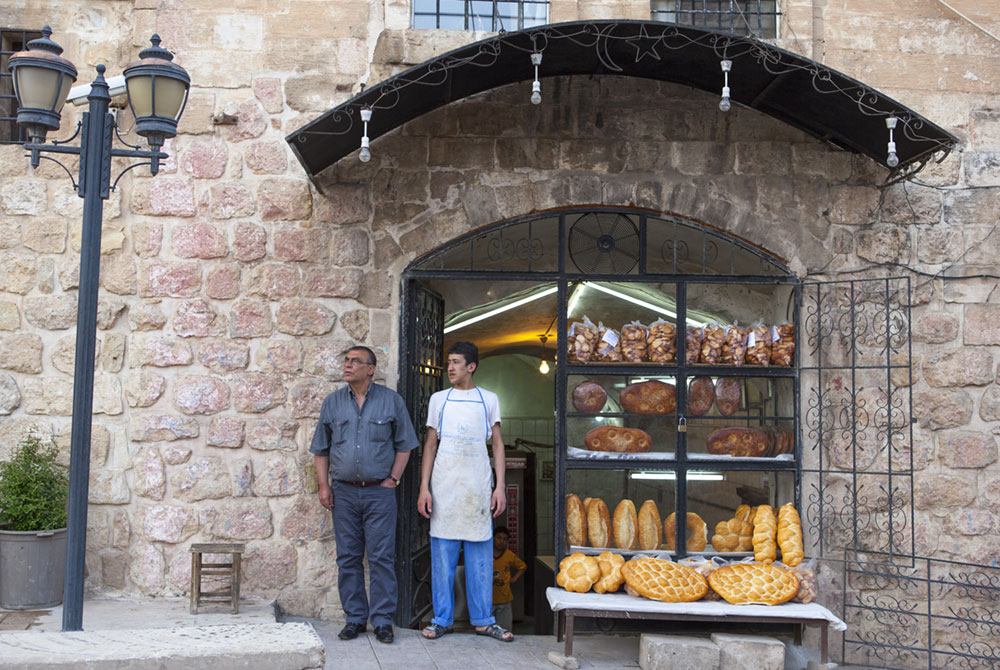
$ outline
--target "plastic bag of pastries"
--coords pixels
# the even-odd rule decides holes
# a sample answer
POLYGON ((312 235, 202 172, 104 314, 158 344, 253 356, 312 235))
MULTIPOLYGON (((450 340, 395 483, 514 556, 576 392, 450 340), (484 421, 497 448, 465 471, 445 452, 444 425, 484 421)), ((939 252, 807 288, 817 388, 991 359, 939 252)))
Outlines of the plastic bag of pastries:
POLYGON ((645 361, 647 358, 647 348, 648 328, 637 321, 634 321, 629 324, 623 326, 621 330, 622 343, 621 348, 622 358, 625 362, 638 363, 645 361))
POLYGON ((647 356, 650 361, 663 364, 674 363, 676 359, 677 341, 676 343, 677 330, 675 325, 662 319, 658 320, 649 325, 647 340, 647 356))
POLYGON ((759 322, 751 327, 748 334, 745 361, 746 365, 769 366, 771 354, 771 330, 765 325, 759 322))
POLYGON ((569 326, 567 334, 567 353, 569 362, 588 363, 593 358, 598 338, 598 327, 585 316, 583 322, 574 322, 569 326))
POLYGON ((602 362, 618 362, 622 361, 620 335, 616 330, 605 327, 603 323, 599 323, 598 330, 598 338, 596 347, 592 360, 602 362))
POLYGON ((791 367, 794 360, 794 325, 790 323, 785 323, 772 328, 772 339, 770 360, 771 366, 791 367))
POLYGON ((687 325, 685 332, 686 336, 685 357, 685 361, 687 365, 692 365, 698 363, 700 357, 703 338, 703 327, 699 326, 687 325))
POLYGON ((725 337, 725 331, 723 327, 716 323, 708 324, 704 327, 699 362, 708 365, 718 365, 721 360, 722 349, 725 337))
POLYGON ((799 579, 799 588, 797 594, 792 598, 791 602, 806 604, 810 603, 816 600, 818 593, 818 583, 816 572, 815 559, 811 559, 790 569, 799 579))
POLYGON ((743 366, 747 347, 747 341, 749 334, 749 328, 741 328, 736 324, 726 327, 725 337, 722 348, 721 361, 721 365, 743 366))
MULTIPOLYGON (((709 575, 715 570, 727 564, 727 560, 717 557, 689 556, 677 561, 679 564, 690 568, 708 580, 709 575)), ((702 600, 717 601, 721 601, 722 597, 709 586, 702 600)))

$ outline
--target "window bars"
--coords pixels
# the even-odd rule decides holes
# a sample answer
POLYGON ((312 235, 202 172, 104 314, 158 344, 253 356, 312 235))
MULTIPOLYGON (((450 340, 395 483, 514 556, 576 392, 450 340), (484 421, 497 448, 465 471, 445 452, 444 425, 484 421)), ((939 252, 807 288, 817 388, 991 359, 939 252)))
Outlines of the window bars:
POLYGON ((0 30, 0 144, 23 144, 26 140, 23 129, 18 126, 16 120, 18 108, 13 86, 13 79, 8 67, 8 61, 10 56, 17 52, 25 49, 27 42, 41 36, 41 31, 11 30, 0 30))
POLYGON ((509 1, 487 0, 413 0, 412 26, 416 29, 442 29, 498 32, 520 30, 546 24, 548 19, 549 0, 517 0, 509 1))
POLYGON ((777 37, 779 11, 777 0, 651 0, 651 18, 654 20, 728 33, 732 35, 753 35, 761 38, 772 39, 777 37))

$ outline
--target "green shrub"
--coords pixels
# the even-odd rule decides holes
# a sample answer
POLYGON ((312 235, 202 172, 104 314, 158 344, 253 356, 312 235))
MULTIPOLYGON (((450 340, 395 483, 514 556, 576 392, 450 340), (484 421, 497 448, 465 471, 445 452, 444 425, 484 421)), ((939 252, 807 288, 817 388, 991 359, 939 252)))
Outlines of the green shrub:
POLYGON ((28 433, 19 443, 10 461, 0 462, 0 529, 11 531, 46 531, 65 527, 67 518, 68 477, 66 468, 56 463, 57 452, 53 445, 46 446, 36 434, 28 433))

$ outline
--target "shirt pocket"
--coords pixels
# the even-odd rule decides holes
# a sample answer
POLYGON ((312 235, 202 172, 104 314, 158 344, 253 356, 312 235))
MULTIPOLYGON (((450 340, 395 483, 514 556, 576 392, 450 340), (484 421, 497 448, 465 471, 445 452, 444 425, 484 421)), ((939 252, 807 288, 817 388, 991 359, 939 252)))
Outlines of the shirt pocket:
POLYGON ((346 442, 348 438, 348 431, 349 419, 337 420, 333 425, 333 440, 334 444, 340 445, 346 442))
POLYGON ((374 418, 370 420, 369 429, 370 440, 375 443, 384 443, 390 441, 392 437, 394 419, 391 417, 386 417, 382 418, 374 418))

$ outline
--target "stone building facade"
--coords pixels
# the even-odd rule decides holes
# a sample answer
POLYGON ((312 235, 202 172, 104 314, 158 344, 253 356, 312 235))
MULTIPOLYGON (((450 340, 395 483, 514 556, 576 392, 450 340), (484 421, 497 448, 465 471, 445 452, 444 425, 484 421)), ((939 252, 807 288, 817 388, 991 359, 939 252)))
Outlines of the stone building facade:
MULTIPOLYGON (((0 9, 4 29, 37 30, 48 23, 87 83, 97 62, 119 73, 155 31, 192 77, 190 100, 160 176, 129 172, 105 206, 87 563, 87 587, 98 593, 178 595, 188 590, 191 541, 245 541, 245 592, 273 598, 291 613, 339 618, 331 522, 316 500, 316 476, 307 450, 322 398, 340 383, 341 351, 348 342, 364 342, 380 352, 379 379, 394 387, 399 349, 399 274, 413 259, 472 229, 497 221, 558 207, 593 204, 647 208, 703 221, 781 256, 802 279, 892 275, 912 277, 915 550, 918 555, 996 566, 1000 556, 1000 468, 995 434, 1000 432, 1000 299, 997 295, 1000 205, 1000 42, 935 1, 783 0, 779 46, 822 62, 888 94, 961 138, 957 150, 908 181, 883 188, 886 171, 867 158, 835 149, 773 119, 740 107, 720 115, 716 97, 679 86, 612 76, 546 79, 544 104, 532 106, 525 85, 502 87, 427 114, 372 144, 373 161, 364 165, 351 155, 310 181, 283 138, 372 83, 485 35, 411 29, 408 1, 247 0, 234 7, 202 0, 108 0, 88 2, 30 0, 0 9)), ((7 144, 0 154, 0 459, 30 427, 52 436, 68 456, 81 204, 63 172, 48 162, 31 171, 20 147, 7 144)), ((552 0, 549 21, 650 17, 648 1, 552 0)), ((1000 21, 986 3, 959 0, 953 4, 996 35, 1000 21)), ((82 110, 66 106, 61 138, 82 110)))

